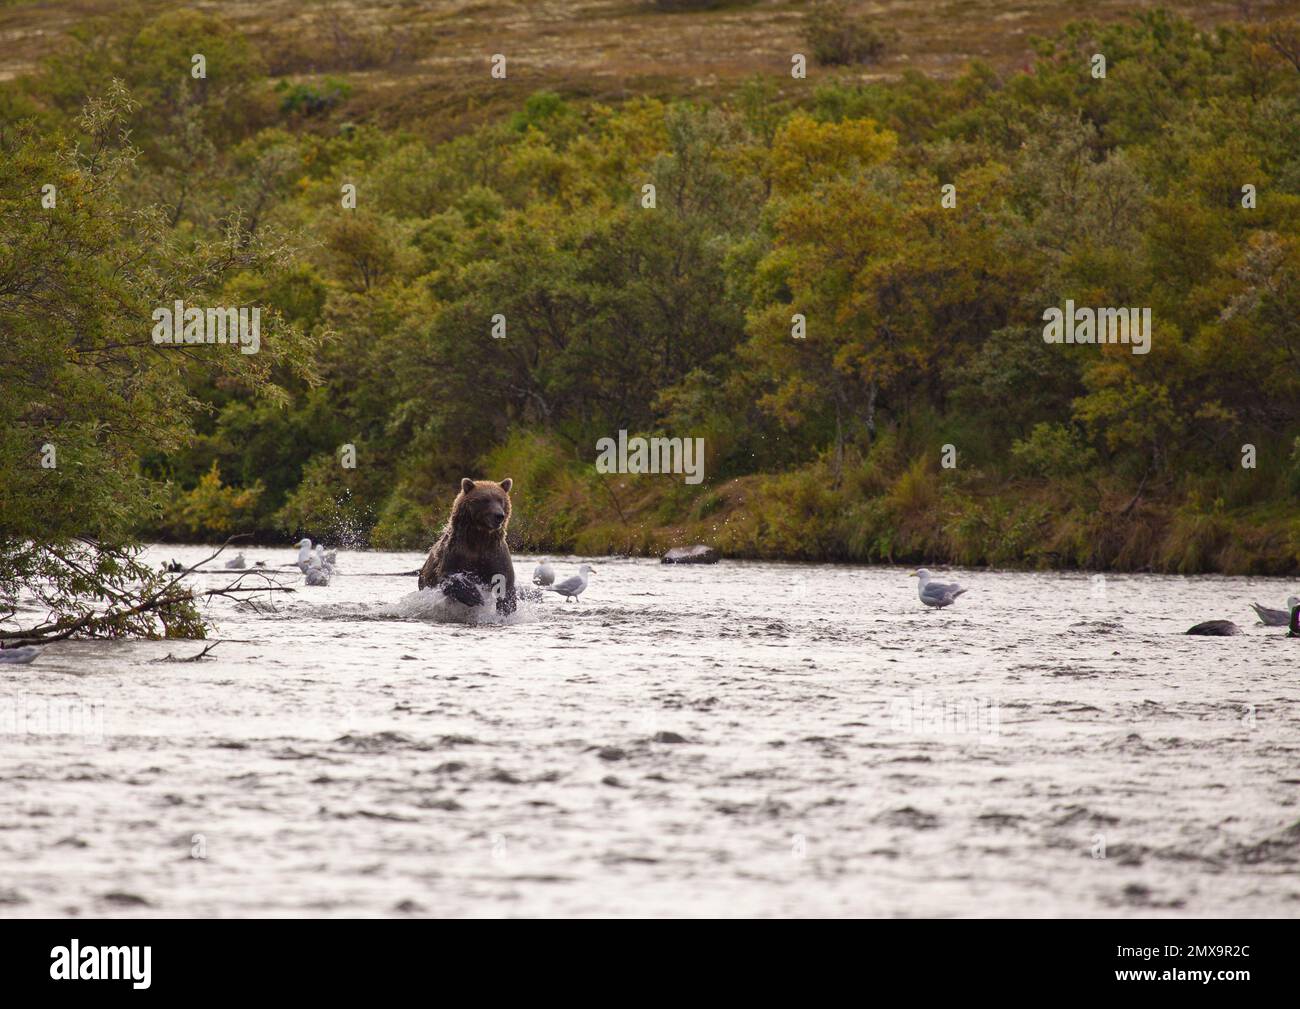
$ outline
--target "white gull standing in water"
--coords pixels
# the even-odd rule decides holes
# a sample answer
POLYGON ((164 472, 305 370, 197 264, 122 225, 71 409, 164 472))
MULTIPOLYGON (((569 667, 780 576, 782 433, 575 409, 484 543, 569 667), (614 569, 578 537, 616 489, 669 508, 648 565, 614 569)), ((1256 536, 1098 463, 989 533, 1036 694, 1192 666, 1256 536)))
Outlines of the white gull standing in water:
POLYGON ((932 580, 932 574, 928 569, 920 568, 909 575, 918 578, 918 595, 922 603, 929 607, 942 608, 950 605, 955 602, 956 598, 967 591, 956 583, 940 583, 932 580))
MULTIPOLYGON (((335 567, 331 559, 326 557, 322 544, 316 544, 312 565, 321 568, 328 575, 335 573, 335 567)), ((335 556, 331 553, 330 557, 335 556)))
POLYGON ((588 563, 579 566, 579 574, 554 585, 546 586, 545 590, 555 592, 569 599, 576 599, 587 587, 589 574, 595 571, 588 563))

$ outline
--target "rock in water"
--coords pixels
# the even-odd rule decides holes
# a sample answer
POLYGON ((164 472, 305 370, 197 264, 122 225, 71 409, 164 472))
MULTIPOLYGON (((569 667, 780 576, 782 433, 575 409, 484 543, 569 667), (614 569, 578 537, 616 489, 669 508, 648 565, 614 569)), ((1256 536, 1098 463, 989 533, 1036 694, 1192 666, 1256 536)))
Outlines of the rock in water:
POLYGON ((661 562, 667 564, 710 564, 717 563, 721 558, 719 553, 714 549, 705 545, 695 545, 688 548, 673 548, 663 555, 661 562))
POLYGON ((1226 620, 1211 620, 1197 624, 1184 633, 1190 635, 1213 636, 1233 636, 1241 633, 1240 628, 1233 622, 1226 620))

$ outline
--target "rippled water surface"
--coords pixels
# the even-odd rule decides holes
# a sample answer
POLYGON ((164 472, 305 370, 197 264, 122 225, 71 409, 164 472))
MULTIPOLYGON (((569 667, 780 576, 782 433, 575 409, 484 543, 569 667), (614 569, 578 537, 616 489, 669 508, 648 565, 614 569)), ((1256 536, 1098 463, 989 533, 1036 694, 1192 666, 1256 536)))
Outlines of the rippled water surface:
MULTIPOLYGON (((1278 606, 1297 587, 1277 580, 952 572, 970 591, 947 611, 924 610, 904 569, 738 563, 676 568, 645 560, 601 559, 580 604, 550 595, 525 605, 508 624, 448 622, 450 608, 413 593, 418 554, 345 554, 329 588, 306 588, 293 568, 272 613, 218 600, 211 608, 221 643, 200 663, 166 662, 200 652, 198 642, 70 643, 50 647, 32 666, 0 666, 0 915, 349 915, 1079 915, 1293 916, 1300 912, 1300 689, 1300 641, 1256 625, 1249 601, 1278 606), (1221 640, 1182 636, 1194 621, 1233 618, 1246 633, 1221 640)), ((205 548, 159 548, 151 555, 197 561, 205 548)), ((287 565, 294 552, 251 549, 247 557, 287 565)), ((562 577, 583 559, 557 559, 562 577)), ((534 559, 518 557, 526 581, 534 559)))

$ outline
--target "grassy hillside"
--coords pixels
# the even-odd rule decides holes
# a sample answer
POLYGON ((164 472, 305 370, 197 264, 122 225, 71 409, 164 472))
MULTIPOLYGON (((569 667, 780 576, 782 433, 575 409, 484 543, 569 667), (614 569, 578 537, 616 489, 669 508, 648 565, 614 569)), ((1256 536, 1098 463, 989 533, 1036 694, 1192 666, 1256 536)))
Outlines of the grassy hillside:
MULTIPOLYGON (((492 120, 538 90, 611 102, 637 96, 720 96, 754 74, 771 75, 788 91, 791 53, 808 51, 800 21, 809 3, 789 0, 724 0, 715 4, 679 4, 700 9, 664 11, 654 0, 523 0, 519 2, 475 2, 471 0, 340 0, 178 3, 173 0, 11 0, 0 4, 0 81, 34 69, 42 58, 60 50, 62 34, 96 17, 120 18, 124 10, 155 14, 188 8, 218 15, 248 39, 271 77, 294 79, 328 73, 349 80, 354 92, 339 112, 340 118, 411 128, 438 137, 492 120), (492 81, 486 69, 491 53, 508 55, 508 79, 492 81)), ((868 67, 818 69, 818 76, 853 81, 889 80, 909 70, 941 77, 956 77, 972 60, 981 60, 1002 71, 1024 69, 1033 60, 1032 37, 1050 36, 1081 15, 1105 24, 1162 6, 1206 27, 1246 17, 1264 20, 1300 11, 1299 0, 1166 0, 1097 0, 1081 6, 1076 0, 883 0, 849 4, 887 34, 889 41, 880 60, 868 67)))

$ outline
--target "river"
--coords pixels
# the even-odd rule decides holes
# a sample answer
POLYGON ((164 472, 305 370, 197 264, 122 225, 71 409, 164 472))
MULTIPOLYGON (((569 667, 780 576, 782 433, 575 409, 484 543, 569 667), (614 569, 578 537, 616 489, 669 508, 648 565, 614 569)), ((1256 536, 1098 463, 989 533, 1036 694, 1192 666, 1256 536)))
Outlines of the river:
MULTIPOLYGON (((450 608, 414 592, 418 554, 344 552, 329 587, 305 587, 297 569, 278 572, 296 589, 257 609, 218 599, 209 610, 221 643, 195 663, 202 642, 71 642, 52 646, 31 666, 0 666, 0 914, 31 916, 539 916, 1294 916, 1300 913, 1300 642, 1256 623, 1248 602, 1277 606, 1296 586, 1274 579, 949 571, 970 590, 946 611, 922 608, 906 569, 734 562, 690 568, 622 558, 555 558, 562 578, 588 559, 596 570, 581 601, 528 600, 509 621, 451 622, 450 608), (1245 632, 1234 638, 1184 637, 1188 625, 1217 616, 1235 620, 1245 632)), ((196 562, 206 547, 157 547, 150 556, 196 562)), ((247 558, 288 565, 294 550, 247 549, 247 558)), ((218 573, 194 576, 200 586, 228 581, 218 573)), ((515 558, 526 582, 535 559, 515 558)))

